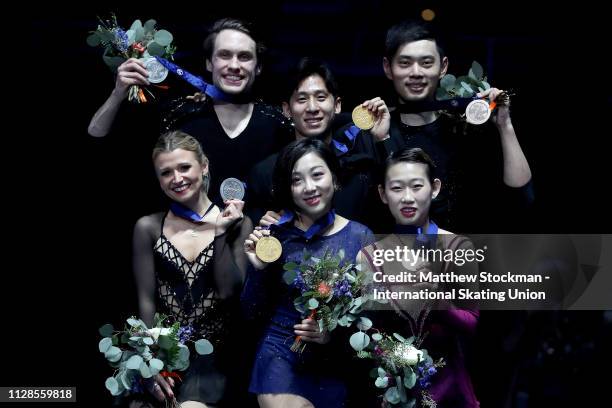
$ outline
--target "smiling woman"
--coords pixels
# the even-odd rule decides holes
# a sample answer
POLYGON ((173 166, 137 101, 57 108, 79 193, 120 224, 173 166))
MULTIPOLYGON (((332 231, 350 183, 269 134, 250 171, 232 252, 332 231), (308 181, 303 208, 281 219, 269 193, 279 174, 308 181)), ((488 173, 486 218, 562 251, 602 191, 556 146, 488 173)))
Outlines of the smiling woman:
POLYGON ((269 230, 255 229, 245 242, 245 252, 254 268, 250 272, 243 293, 244 307, 253 313, 266 309, 273 316, 265 315, 265 331, 258 348, 249 391, 257 394, 260 406, 274 408, 291 406, 314 407, 345 407, 346 389, 345 383, 350 377, 348 367, 349 354, 338 349, 345 344, 335 332, 332 336, 326 331, 320 332, 318 323, 312 318, 303 318, 294 306, 293 300, 296 296, 297 288, 285 284, 282 279, 283 265, 289 262, 301 263, 305 249, 314 257, 321 257, 329 250, 333 255, 342 249, 346 255, 341 263, 353 263, 360 248, 372 240, 371 231, 365 226, 335 214, 332 205, 336 182, 337 159, 323 141, 310 138, 291 143, 279 154, 274 171, 274 195, 277 202, 284 210, 283 219, 271 229, 282 244, 282 254, 280 259, 272 263, 262 262, 255 253, 255 246, 261 238, 270 234, 269 230), (296 334, 302 341, 311 343, 302 355, 289 349, 296 334))
POLYGON ((198 356, 191 362, 189 370, 180 384, 158 375, 147 383, 148 392, 160 402, 176 396, 179 402, 190 401, 192 406, 225 402, 231 396, 236 398, 231 370, 224 366, 225 356, 231 348, 221 340, 231 337, 230 323, 237 320, 233 312, 244 278, 246 262, 241 245, 252 227, 250 220, 242 215, 243 201, 227 200, 224 209, 220 209, 211 202, 207 195, 209 176, 208 160, 196 140, 185 132, 175 131, 161 135, 153 151, 153 162, 161 189, 173 201, 169 211, 146 216, 137 221, 134 231, 134 257, 133 261, 141 317, 149 325, 156 311, 171 316, 183 326, 191 326, 195 334, 209 339, 214 345, 215 351, 212 355, 198 356))

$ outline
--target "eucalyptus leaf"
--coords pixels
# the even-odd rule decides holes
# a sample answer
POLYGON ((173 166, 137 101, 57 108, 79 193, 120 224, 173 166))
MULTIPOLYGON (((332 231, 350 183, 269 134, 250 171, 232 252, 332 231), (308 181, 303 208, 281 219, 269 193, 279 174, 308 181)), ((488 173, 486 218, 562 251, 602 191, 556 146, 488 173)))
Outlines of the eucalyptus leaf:
POLYGON ((406 341, 406 339, 397 333, 393 333, 393 336, 398 340, 405 343, 406 341))
POLYGON ((134 43, 135 41, 135 31, 130 29, 131 30, 126 31, 126 35, 128 40, 128 44, 130 45, 134 43))
POLYGON ((411 389, 413 388, 416 383, 417 377, 416 373, 414 371, 411 367, 407 366, 403 368, 404 374, 404 378, 403 383, 406 388, 411 389))
POLYGON ((139 369, 144 360, 143 359, 140 355, 133 355, 127 360, 126 364, 126 368, 130 369, 135 370, 139 369))
POLYGON ((108 377, 105 382, 105 386, 111 393, 111 394, 115 396, 118 395, 119 388, 119 384, 117 380, 113 377, 108 377))
POLYGON ((154 344, 154 342, 153 338, 147 336, 142 338, 144 344, 150 346, 154 344))
POLYGON ((151 19, 147 21, 146 21, 143 27, 146 35, 147 34, 151 33, 154 31, 156 24, 156 20, 152 19, 151 19))
POLYGON ((396 404, 400 402, 400 398, 399 393, 396 386, 390 388, 386 391, 384 395, 384 399, 388 402, 392 404, 396 404))
POLYGON ((382 340, 383 336, 382 335, 378 333, 373 333, 371 337, 373 341, 378 341, 382 340))
POLYGON ((388 385, 388 377, 384 376, 386 377, 378 377, 375 382, 376 387, 381 388, 386 388, 388 385))
POLYGON ((379 377, 383 377, 387 375, 386 371, 381 367, 378 367, 377 370, 377 374, 379 377))
POLYGON ((473 89, 470 85, 465 82, 461 82, 461 86, 468 92, 468 96, 474 93, 475 93, 473 89))
POLYGON ((132 24, 130 28, 130 30, 135 30, 139 28, 143 28, 143 26, 141 20, 137 19, 132 24))
POLYGON ((145 330, 146 328, 146 326, 142 320, 138 319, 132 317, 127 319, 127 323, 131 326, 137 329, 141 327, 142 326, 145 330))
POLYGON ((294 270, 287 270, 283 275, 283 279, 287 285, 292 285, 294 281, 297 276, 297 272, 294 270))
POLYGON ((116 362, 120 360, 122 355, 122 350, 117 347, 113 346, 112 346, 105 352, 105 356, 108 361, 112 362, 116 362))
POLYGON ((143 27, 139 27, 135 29, 134 30, 134 40, 135 42, 139 42, 143 41, 144 37, 144 29, 143 27))
POLYGON ((396 387, 398 391, 400 397, 400 401, 403 402, 407 402, 407 396, 405 388, 400 384, 402 384, 402 380, 401 376, 397 375, 395 378, 396 382, 396 387))
POLYGON ((164 363, 160 360, 155 358, 151 358, 148 362, 151 372, 154 375, 158 374, 164 367, 164 363))
POLYGON ((166 30, 160 30, 155 33, 154 37, 154 41, 164 47, 165 47, 171 44, 173 40, 173 37, 171 33, 166 30))
POLYGON ((360 351, 367 347, 370 342, 370 338, 369 337, 366 333, 362 332, 357 332, 352 335, 351 336, 349 340, 350 344, 354 350, 359 351, 360 351))
POLYGON ((476 79, 480 81, 483 77, 483 75, 484 71, 482 66, 476 61, 473 61, 470 71, 471 72, 473 73, 476 78, 476 79))
POLYGON ((182 344, 180 344, 178 345, 179 349, 179 359, 184 361, 188 361, 190 353, 189 352, 189 348, 186 346, 182 344))
POLYGON ((131 390, 132 384, 132 379, 133 381, 132 375, 128 372, 130 371, 122 370, 124 371, 120 371, 119 376, 118 374, 119 381, 124 388, 130 390, 131 390))
POLYGON ((101 339, 99 343, 99 351, 102 353, 106 353, 112 346, 112 339, 109 337, 104 337, 106 338, 101 339))
POLYGON ((155 41, 153 41, 148 44, 147 48, 147 52, 152 56, 163 56, 165 52, 165 47, 161 45, 155 41))
POLYGON ((208 340, 204 339, 200 339, 195 342, 195 348, 197 353, 201 355, 207 355, 212 353, 213 351, 213 346, 208 340))
POLYGON ((356 323, 356 327, 360 330, 366 331, 370 329, 371 328, 373 324, 371 320, 368 318, 364 317, 360 317, 358 322, 356 323))
POLYGON ((451 74, 446 74, 440 81, 440 87, 446 90, 452 89, 456 81, 456 77, 455 76, 451 74))
POLYGON ((107 43, 112 42, 115 38, 114 34, 112 32, 105 30, 103 31, 99 31, 98 34, 101 43, 107 43))
POLYGON ((139 369, 140 373, 143 378, 151 378, 153 375, 150 368, 147 364, 147 363, 143 361, 140 366, 139 369))
POLYGON ((308 308, 311 310, 316 309, 319 305, 319 303, 317 299, 312 298, 308 300, 308 308))
POLYGON ((89 46, 95 47, 100 45, 101 43, 101 39, 99 35, 95 32, 88 36, 86 41, 89 46))

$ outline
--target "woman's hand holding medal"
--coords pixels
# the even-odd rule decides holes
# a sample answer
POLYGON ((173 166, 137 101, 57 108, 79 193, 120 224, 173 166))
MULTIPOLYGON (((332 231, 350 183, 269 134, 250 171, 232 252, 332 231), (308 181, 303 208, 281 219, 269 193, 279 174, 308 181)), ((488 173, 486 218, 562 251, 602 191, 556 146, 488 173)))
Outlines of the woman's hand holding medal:
POLYGON ((217 218, 216 226, 215 231, 215 235, 218 236, 223 234, 228 231, 231 226, 237 223, 244 218, 243 211, 244 201, 232 199, 230 200, 225 200, 225 209, 220 212, 217 218))

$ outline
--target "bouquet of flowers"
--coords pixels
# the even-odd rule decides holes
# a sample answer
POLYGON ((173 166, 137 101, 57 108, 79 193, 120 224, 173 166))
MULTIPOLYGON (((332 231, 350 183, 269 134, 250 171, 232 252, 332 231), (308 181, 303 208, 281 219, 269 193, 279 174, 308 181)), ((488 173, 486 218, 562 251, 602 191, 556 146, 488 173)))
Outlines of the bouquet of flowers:
MULTIPOLYGON (((127 31, 118 25, 116 16, 112 14, 110 19, 106 21, 99 19, 99 24, 96 30, 91 32, 87 39, 88 45, 95 47, 100 46, 104 48, 103 60, 114 72, 126 59, 133 58, 147 60, 155 56, 171 59, 176 49, 172 44, 173 38, 172 34, 166 30, 156 30, 156 20, 149 19, 143 26, 141 20, 135 20, 127 31)), ((128 100, 139 103, 147 102, 143 89, 136 85, 132 85, 128 92, 128 100)), ((144 88, 150 95, 154 97, 150 90, 144 88)))
POLYGON ((103 337, 99 343, 99 351, 103 354, 115 371, 114 375, 107 378, 105 385, 112 395, 116 396, 124 394, 142 392, 142 381, 158 374, 167 377, 181 378, 174 372, 188 369, 190 352, 188 347, 185 343, 190 342, 194 343, 196 352, 202 355, 210 354, 213 350, 212 344, 203 338, 194 342, 190 339, 194 330, 189 326, 180 326, 178 322, 170 325, 168 317, 161 314, 156 314, 154 320, 154 328, 148 328, 143 321, 134 317, 127 319, 127 324, 123 330, 115 331, 112 325, 106 324, 98 330, 103 337))
POLYGON ((427 350, 418 348, 418 341, 413 337, 406 339, 396 333, 391 336, 377 332, 370 337, 361 327, 361 331, 353 334, 350 339, 350 344, 357 352, 358 357, 372 359, 377 363, 378 367, 372 370, 371 377, 375 379, 375 386, 385 391, 382 397, 387 405, 409 408, 416 406, 417 398, 420 398, 420 406, 434 408, 438 405, 427 391, 430 385, 430 378, 437 373, 437 369, 444 366, 445 362, 441 359, 435 362, 428 354, 427 350))
MULTIPOLYGON (((284 279, 287 284, 296 288, 300 291, 300 295, 294 301, 295 308, 305 316, 317 320, 321 331, 332 331, 339 325, 348 327, 357 319, 366 298, 362 291, 364 287, 364 276, 359 267, 352 264, 340 265, 345 255, 342 249, 334 256, 329 250, 325 252, 322 258, 316 258, 306 251, 304 251, 302 263, 289 262, 284 265, 284 279)), ((291 348, 292 351, 301 352, 305 349, 306 344, 302 342, 300 336, 297 336, 291 348)))

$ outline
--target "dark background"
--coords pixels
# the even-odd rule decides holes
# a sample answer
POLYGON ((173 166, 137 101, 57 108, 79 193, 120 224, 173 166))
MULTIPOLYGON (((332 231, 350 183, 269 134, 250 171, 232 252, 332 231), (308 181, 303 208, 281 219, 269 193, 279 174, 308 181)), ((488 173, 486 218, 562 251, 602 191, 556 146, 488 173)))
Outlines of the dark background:
MULTIPOLYGON (((466 74, 473 59, 482 63, 494 87, 515 89, 512 119, 533 172, 537 196, 537 218, 524 232, 569 233, 610 233, 607 192, 609 119, 611 111, 610 80, 606 61, 610 38, 606 13, 596 5, 583 2, 571 6, 543 5, 538 2, 336 1, 272 1, 247 4, 231 3, 110 4, 66 7, 59 5, 32 6, 20 30, 9 33, 13 40, 5 48, 20 64, 5 63, 5 85, 12 90, 5 119, 5 183, 9 208, 5 214, 10 243, 4 275, 4 309, 10 329, 3 334, 3 352, 9 356, 2 375, 2 385, 75 385, 81 406, 100 406, 111 402, 102 382, 111 373, 97 347, 97 328, 107 322, 119 324, 124 317, 138 313, 130 263, 131 228, 138 217, 161 209, 161 201, 149 158, 154 136, 141 132, 100 139, 87 136, 88 121, 113 87, 114 79, 102 61, 101 50, 88 47, 84 40, 97 23, 96 17, 114 11, 126 29, 135 18, 157 20, 158 26, 174 33, 178 64, 203 76, 201 46, 207 24, 219 17, 234 16, 255 22, 269 50, 258 89, 265 101, 278 102, 278 80, 301 56, 312 55, 325 59, 339 78, 345 112, 367 98, 389 95, 390 87, 382 72, 382 54, 385 31, 391 24, 405 17, 417 17, 425 7, 436 11, 436 22, 446 28, 451 74, 466 74)), ((610 351, 604 352, 604 340, 611 337, 602 312, 483 315, 483 325, 516 320, 518 349, 518 355, 498 355, 484 333, 478 340, 473 361, 474 382, 484 407, 500 406, 507 359, 520 360, 512 406, 581 406, 595 400, 601 374, 595 374, 595 366, 610 363, 610 351), (556 344, 550 353, 550 335, 556 344)))

